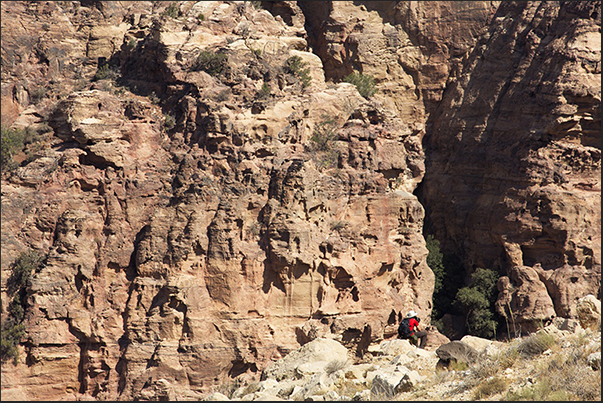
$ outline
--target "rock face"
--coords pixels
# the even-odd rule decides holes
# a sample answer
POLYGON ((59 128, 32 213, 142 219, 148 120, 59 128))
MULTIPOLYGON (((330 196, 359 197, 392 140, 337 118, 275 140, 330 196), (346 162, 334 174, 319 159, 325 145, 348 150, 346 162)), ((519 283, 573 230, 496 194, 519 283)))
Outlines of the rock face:
MULTIPOLYGON (((429 327, 434 281, 423 236, 425 206, 445 236, 460 234, 487 252, 500 250, 523 259, 508 261, 463 244, 470 262, 494 262, 510 271, 500 281, 501 305, 524 309, 516 321, 573 313, 573 299, 597 292, 600 282, 600 207, 596 139, 597 109, 596 77, 600 77, 600 53, 596 54, 592 5, 500 5, 496 2, 263 2, 264 10, 246 2, 2 2, 2 123, 40 131, 40 138, 15 157, 21 166, 2 174, 2 318, 7 318, 11 296, 5 285, 13 260, 29 247, 46 256, 44 265, 32 273, 26 288, 25 329, 17 365, 2 365, 2 393, 23 400, 86 399, 111 400, 196 399, 228 382, 257 380, 269 365, 317 339, 340 343, 360 362, 374 344, 393 336, 404 313, 415 309, 429 327), (517 126, 499 102, 490 118, 506 141, 492 141, 492 148, 478 148, 469 133, 465 143, 442 149, 467 116, 465 93, 489 91, 507 107, 518 101, 477 79, 517 65, 484 64, 478 56, 490 52, 480 34, 486 33, 499 63, 539 64, 556 43, 553 62, 547 62, 546 97, 533 107, 538 121, 517 126), (443 221, 448 200, 480 200, 479 208, 453 210, 456 218, 478 213, 503 195, 506 208, 478 235, 457 222, 443 221), (475 175, 470 156, 475 150, 498 157, 491 168, 514 174, 510 180, 500 175, 496 192, 477 194, 475 188, 446 188, 475 175), (527 20, 530 10, 541 17, 546 40, 530 58, 503 47, 527 20), (378 93, 367 99, 342 78, 353 70, 375 76, 378 93), (424 206, 413 193, 426 174, 423 146, 426 122, 434 129, 428 136, 431 175, 423 187, 424 206), (570 162, 567 182, 542 184, 561 160, 570 162), (525 142, 525 129, 541 126, 550 142, 525 142), (304 62, 308 74, 285 67, 293 56, 304 62), (526 195, 529 214, 508 216, 526 195), (498 153, 510 143, 518 152, 498 153), (566 39, 574 45, 562 50, 558 43, 566 39), (549 256, 565 258, 562 268, 549 256)), ((383 387, 405 388, 417 381, 412 373, 384 375, 383 387)), ((429 347, 448 340, 434 331, 429 347)), ((499 82, 510 87, 516 82, 505 76, 499 82)))
POLYGON ((576 315, 576 301, 587 294, 600 295, 601 253, 601 162, 600 3, 563 3, 560 7, 547 3, 503 3, 497 11, 487 34, 478 41, 460 72, 451 77, 442 101, 427 123, 426 152, 426 175, 418 193, 430 219, 428 225, 448 249, 462 256, 467 267, 493 268, 500 272, 498 311, 525 331, 532 331, 537 323, 555 316, 572 317, 576 315))

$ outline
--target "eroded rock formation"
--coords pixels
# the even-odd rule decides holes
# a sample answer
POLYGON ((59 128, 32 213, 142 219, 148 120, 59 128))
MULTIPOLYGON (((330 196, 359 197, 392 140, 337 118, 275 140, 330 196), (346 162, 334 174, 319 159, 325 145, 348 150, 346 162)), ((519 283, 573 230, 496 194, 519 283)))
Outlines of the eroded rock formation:
MULTIPOLYGON (((518 304, 525 278, 525 298, 531 300, 532 285, 538 286, 543 313, 571 314, 571 299, 597 293, 592 284, 600 275, 600 183, 592 130, 596 120, 597 95, 593 77, 600 77, 592 21, 600 21, 577 5, 578 19, 553 5, 498 6, 498 2, 261 2, 266 9, 256 8, 250 2, 2 2, 2 121, 15 127, 41 129, 40 147, 16 169, 2 174, 2 314, 5 318, 9 299, 4 288, 11 264, 21 251, 31 248, 47 257, 27 288, 26 330, 17 366, 2 365, 2 395, 25 400, 96 398, 102 400, 196 399, 218 384, 258 378, 267 365, 319 336, 337 340, 361 359, 371 345, 394 335, 401 313, 414 308, 429 327, 434 275, 426 263, 427 250, 423 239, 424 207, 433 214, 434 227, 447 225, 443 236, 460 236, 465 221, 444 221, 446 202, 461 197, 487 201, 506 193, 478 193, 474 186, 461 195, 440 184, 452 186, 470 172, 472 150, 460 146, 435 152, 464 121, 463 102, 456 99, 482 87, 468 84, 473 76, 489 92, 485 79, 502 65, 477 68, 478 55, 489 52, 484 38, 473 48, 482 32, 495 43, 500 64, 520 61, 508 56, 516 54, 503 46, 518 28, 500 25, 523 10, 540 10, 553 38, 566 38, 577 45, 546 64, 552 74, 551 93, 570 96, 556 114, 538 117, 556 138, 503 172, 523 169, 514 179, 529 184, 536 177, 554 175, 546 170, 556 165, 548 156, 563 157, 578 165, 567 149, 583 157, 562 194, 558 184, 530 190, 537 210, 551 213, 547 216, 535 213, 524 220, 490 222, 488 236, 462 232, 466 243, 474 242, 485 251, 528 256, 513 265, 501 258, 488 267, 509 268, 509 285, 501 289, 501 301, 518 304), (375 76, 378 93, 368 100, 342 78, 353 70, 375 76), (413 194, 426 172, 423 138, 429 117, 429 164, 436 174, 423 185, 425 206, 413 194), (531 233, 564 234, 563 249, 555 249, 542 237, 540 243, 521 241, 531 233), (307 64, 310 85, 285 67, 295 55, 307 64), (228 61, 210 74, 200 65, 205 50, 228 61), (543 241, 555 256, 569 259, 562 270, 538 250, 543 241), (560 130, 570 130, 582 142, 564 142, 560 130), (597 277, 584 290, 568 285, 575 276, 580 284, 597 277), (565 196, 590 204, 573 208, 565 196), (575 31, 561 31, 573 18, 575 31), (579 66, 594 67, 578 77, 579 66), (593 190, 578 185, 593 181, 593 190)), ((464 244, 469 261, 487 264, 491 258, 464 244)), ((526 131, 515 130, 508 140, 523 145, 526 131)), ((549 103, 535 105, 532 114, 549 113, 549 103)), ((499 107, 492 119, 505 128, 499 107)), ((528 186, 514 188, 513 195, 526 195, 528 186)), ((523 318, 531 321, 536 310, 528 308, 523 318)), ((453 216, 484 210, 459 210, 453 216)), ((503 152, 499 164, 488 169, 504 168, 503 152)))
POLYGON ((532 331, 535 324, 555 316, 574 317, 577 300, 587 294, 600 296, 601 250, 601 140, 600 131, 601 73, 600 2, 551 4, 526 2, 521 4, 501 3, 487 33, 478 41, 459 74, 451 78, 443 100, 428 122, 426 175, 419 191, 437 239, 445 239, 449 248, 462 255, 468 268, 484 267, 500 271, 498 311, 517 321, 524 331, 532 331))

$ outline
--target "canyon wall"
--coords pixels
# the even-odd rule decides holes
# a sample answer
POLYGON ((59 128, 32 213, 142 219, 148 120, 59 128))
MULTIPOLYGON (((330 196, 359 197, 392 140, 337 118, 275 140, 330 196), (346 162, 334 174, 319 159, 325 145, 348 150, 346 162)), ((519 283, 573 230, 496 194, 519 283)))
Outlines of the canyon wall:
POLYGON ((434 283, 423 236, 425 209, 433 232, 471 266, 482 265, 500 270, 500 307, 534 301, 517 320, 530 324, 544 300, 545 314, 571 315, 572 299, 600 289, 600 138, 600 64, 600 34, 595 40, 600 4, 570 5, 552 3, 446 2, 265 2, 256 8, 249 2, 2 2, 2 124, 38 131, 40 137, 15 158, 21 165, 2 174, 2 316, 8 316, 9 291, 6 285, 12 263, 23 250, 34 249, 46 258, 26 287, 25 331, 17 364, 2 364, 2 400, 104 399, 110 400, 197 399, 224 383, 257 380, 265 366, 318 336, 340 340, 360 362, 369 345, 393 336, 403 313, 414 308, 429 327, 434 283), (342 79, 353 71, 375 76, 377 94, 366 98, 342 79), (206 50, 227 60, 208 73, 206 50), (286 65, 295 56, 307 65, 307 74, 286 65), (510 110, 526 98, 535 99, 517 115, 510 110), (556 183, 554 173, 566 175, 563 183, 556 183), (525 45, 534 35, 541 41, 525 45))
POLYGON ((534 2, 510 3, 504 2, 498 9, 487 32, 477 43, 460 72, 451 78, 442 101, 427 122, 426 151, 426 174, 418 192, 429 217, 428 227, 455 253, 459 253, 469 270, 478 267, 496 269, 502 276, 498 284, 497 311, 526 332, 554 316, 575 317, 576 300, 589 293, 600 297, 601 245, 601 65, 600 2, 574 2, 557 4, 534 2))

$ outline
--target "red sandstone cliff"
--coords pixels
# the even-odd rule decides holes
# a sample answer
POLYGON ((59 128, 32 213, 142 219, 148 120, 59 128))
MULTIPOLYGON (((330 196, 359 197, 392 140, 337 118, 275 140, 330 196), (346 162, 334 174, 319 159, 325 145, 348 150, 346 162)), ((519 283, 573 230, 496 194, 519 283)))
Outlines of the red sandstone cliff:
POLYGON ((88 398, 125 400, 161 398, 160 385, 168 381, 179 399, 194 399, 213 386, 234 378, 257 379, 267 364, 315 337, 335 337, 361 357, 368 345, 393 335, 401 313, 414 308, 429 325, 433 282, 422 232, 426 209, 435 231, 472 264, 493 267, 502 272, 500 306, 535 300, 519 317, 527 323, 540 317, 531 305, 571 315, 572 299, 600 289, 600 129, 600 33, 599 3, 566 6, 544 3, 498 6, 498 2, 263 2, 264 10, 243 2, 2 2, 2 122, 17 127, 42 128, 40 148, 31 150, 33 158, 2 177, 2 315, 7 316, 6 280, 12 260, 29 247, 48 257, 27 288, 26 330, 18 366, 2 365, 2 394, 27 400, 88 398), (375 76, 378 92, 367 100, 350 84, 340 82, 352 69, 375 76), (194 67, 202 49, 225 54, 229 62, 216 77, 194 67), (283 67, 292 55, 306 61, 311 79, 308 87, 283 67), (413 193, 421 181, 421 204, 413 193), (174 15, 166 12, 172 3, 178 6, 174 15), (567 179, 557 184, 555 172, 567 179), (317 147, 316 134, 326 141, 317 147))

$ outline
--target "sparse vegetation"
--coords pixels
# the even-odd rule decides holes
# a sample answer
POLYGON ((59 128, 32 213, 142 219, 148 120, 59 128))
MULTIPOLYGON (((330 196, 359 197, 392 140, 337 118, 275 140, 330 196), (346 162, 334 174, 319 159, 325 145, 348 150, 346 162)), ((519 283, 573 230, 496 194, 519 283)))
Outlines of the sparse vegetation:
POLYGON ((18 152, 22 151, 24 143, 24 130, 2 126, 1 133, 1 166, 2 172, 14 170, 13 169, 17 166, 12 157, 18 152))
POLYGON ((347 76, 342 80, 345 82, 350 83, 355 85, 360 95, 367 99, 373 96, 377 91, 374 80, 373 76, 370 75, 366 75, 354 72, 347 76))
POLYGON ((334 119, 327 116, 323 116, 323 120, 318 123, 315 128, 312 135, 311 139, 311 149, 314 151, 329 151, 332 147, 333 142, 335 138, 335 132, 337 125, 334 119))
POLYGON ((329 375, 330 375, 346 367, 348 361, 344 360, 333 360, 328 363, 325 367, 325 372, 329 375))
POLYGON ((497 376, 487 379, 477 386, 474 392, 474 400, 481 400, 487 397, 507 391, 507 381, 504 377, 497 376))
POLYGON ((230 97, 231 93, 231 89, 229 88, 227 88, 220 91, 216 94, 216 101, 219 102, 223 102, 227 101, 230 97))
POLYGON ((99 64, 99 65, 95 74, 92 80, 97 81, 108 79, 113 80, 118 78, 120 74, 117 66, 111 66, 107 63, 99 64))
POLYGON ((8 316, 2 323, 1 327, 0 354, 0 358, 2 362, 6 362, 12 359, 15 366, 18 361, 18 345, 25 332, 25 328, 23 321, 25 315, 26 303, 25 299, 26 291, 32 273, 37 270, 43 265, 44 257, 32 249, 21 253, 17 259, 10 265, 11 273, 6 283, 7 289, 7 296, 12 297, 8 307, 8 316))
POLYGON ((35 105, 39 103, 42 99, 46 97, 47 93, 47 89, 43 87, 38 87, 31 91, 30 96, 31 102, 35 105))
POLYGON ((176 18, 179 16, 179 12, 178 5, 175 3, 170 3, 167 8, 163 11, 162 15, 167 16, 172 18, 176 18))
POLYGON ((306 62, 304 62, 300 56, 291 56, 286 60, 285 67, 286 72, 295 76, 301 81, 303 88, 307 87, 311 81, 310 71, 308 67, 306 62))
POLYGON ((197 16, 197 20, 200 22, 205 21, 205 17, 203 13, 199 13, 197 16))
POLYGON ((218 76, 223 70, 226 65, 228 58, 226 54, 204 50, 201 51, 196 60, 194 67, 197 71, 198 70, 204 71, 213 76, 218 76))
POLYGON ((335 148, 335 143, 337 123, 333 117, 323 116, 323 119, 315 127, 309 143, 307 147, 309 151, 314 153, 313 157, 319 167, 331 167, 336 166, 339 153, 335 148))
POLYGON ((160 99, 157 95, 155 91, 152 91, 149 95, 149 99, 153 104, 157 105, 160 103, 160 99))
POLYGON ((174 127, 175 127, 176 122, 174 117, 172 115, 168 114, 164 115, 164 120, 163 125, 166 130, 170 130, 174 127))
POLYGON ((522 339, 520 344, 518 345, 517 350, 520 355, 525 358, 528 358, 540 355, 542 353, 552 347, 556 342, 555 337, 547 333, 535 333, 526 338, 522 339))
POLYGON ((548 333, 538 332, 525 338, 515 339, 507 343, 501 344, 499 352, 491 356, 484 355, 459 375, 458 373, 446 380, 456 385, 451 394, 455 394, 470 391, 474 400, 490 400, 491 396, 500 395, 499 400, 586 400, 599 401, 601 396, 600 369, 594 371, 587 363, 587 356, 594 351, 601 349, 597 345, 589 344, 578 334, 567 336, 562 343, 565 347, 560 347, 560 341, 548 333))
POLYGON ((261 90, 258 93, 258 98, 263 99, 268 99, 271 93, 271 88, 269 84, 265 82, 262 86, 261 90))

